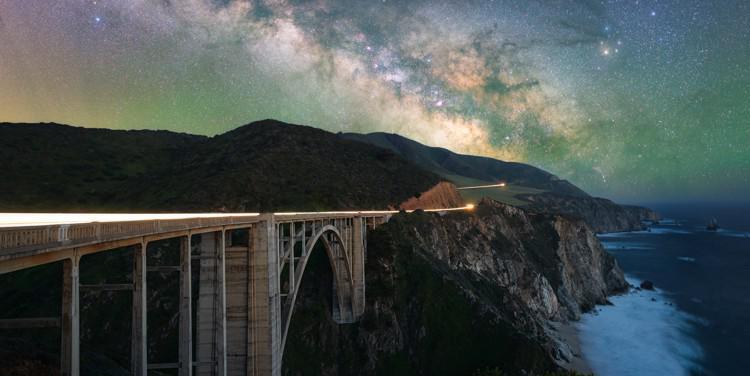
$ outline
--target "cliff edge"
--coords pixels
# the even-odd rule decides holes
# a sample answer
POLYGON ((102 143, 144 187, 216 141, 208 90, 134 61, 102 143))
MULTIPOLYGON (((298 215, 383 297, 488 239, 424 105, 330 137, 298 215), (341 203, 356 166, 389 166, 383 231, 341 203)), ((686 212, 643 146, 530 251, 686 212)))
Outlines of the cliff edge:
POLYGON ((617 204, 608 199, 593 197, 573 197, 546 193, 529 195, 520 195, 519 199, 529 202, 526 208, 533 211, 568 215, 577 217, 586 221, 596 233, 621 232, 642 230, 646 228, 643 221, 652 221, 661 219, 659 214, 652 210, 644 207, 617 204))
MULTIPOLYGON (((622 273, 613 257, 605 252, 594 233, 584 221, 564 216, 530 212, 489 200, 483 200, 471 214, 455 213, 442 215, 420 212, 397 215, 369 235, 367 267, 367 308, 361 322, 346 326, 334 325, 330 316, 330 298, 323 292, 331 287, 318 268, 306 276, 292 323, 291 334, 284 357, 285 375, 392 374, 471 374, 496 367, 509 374, 535 374, 559 371, 568 365, 573 355, 567 344, 558 340, 551 322, 564 322, 575 319, 598 303, 607 303, 607 295, 626 290, 627 286, 622 273), (340 349, 338 356, 311 357, 322 351, 340 349)), ((325 259, 317 265, 326 266, 325 259)))

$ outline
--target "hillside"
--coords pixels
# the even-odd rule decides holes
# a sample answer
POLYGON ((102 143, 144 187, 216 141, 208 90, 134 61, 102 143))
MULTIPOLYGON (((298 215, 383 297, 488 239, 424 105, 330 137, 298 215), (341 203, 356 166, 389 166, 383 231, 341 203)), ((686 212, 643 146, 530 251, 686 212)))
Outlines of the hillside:
POLYGON ((106 210, 115 209, 126 210, 128 205, 121 201, 122 194, 132 188, 141 188, 139 182, 146 181, 158 171, 166 171, 184 150, 189 150, 206 139, 204 137, 164 131, 117 131, 106 129, 81 128, 54 124, 16 124, 0 123, 0 159, 2 163, 3 177, 0 181, 0 211, 67 210, 106 210))
POLYGON ((380 133, 361 134, 349 133, 341 133, 342 138, 366 142, 390 150, 427 170, 438 174, 461 185, 493 184, 499 181, 515 186, 531 188, 535 190, 552 192, 565 195, 587 197, 584 191, 572 184, 536 167, 521 163, 503 161, 486 157, 458 154, 444 148, 430 147, 396 134, 380 133))
POLYGON ((52 124, 0 124, 0 160, 4 161, 4 178, 0 180, 0 211, 257 211, 290 210, 377 209, 394 207, 412 197, 428 190, 442 180, 438 175, 423 170, 391 152, 368 144, 342 139, 331 133, 314 128, 267 120, 253 123, 211 138, 163 131, 127 131, 81 128, 52 124))
POLYGON ((527 208, 537 212, 569 215, 583 219, 597 232, 610 232, 638 230, 643 228, 642 220, 658 219, 658 214, 647 208, 619 205, 607 199, 593 197, 571 183, 536 167, 521 163, 507 162, 490 158, 458 154, 442 148, 430 147, 395 134, 379 133, 362 134, 340 133, 340 137, 366 142, 388 149, 425 169, 440 175, 460 186, 473 186, 505 182, 506 186, 498 187, 460 190, 461 195, 466 202, 478 202, 486 197, 511 205, 527 208))

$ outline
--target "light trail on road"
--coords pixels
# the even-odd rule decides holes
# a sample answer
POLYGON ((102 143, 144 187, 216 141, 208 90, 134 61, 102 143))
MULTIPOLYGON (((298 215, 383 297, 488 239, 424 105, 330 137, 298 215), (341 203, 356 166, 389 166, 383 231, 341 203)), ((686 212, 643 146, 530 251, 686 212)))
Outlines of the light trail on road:
POLYGON ((476 186, 458 187, 455 189, 459 190, 478 189, 488 188, 505 187, 507 183, 497 183, 499 184, 484 185, 476 186))
POLYGON ((103 222, 121 222, 155 220, 171 220, 201 218, 240 217, 250 217, 259 216, 261 213, 150 213, 125 214, 119 213, 0 213, 0 227, 18 227, 63 224, 73 224, 103 222))
MULTIPOLYGON (((0 213, 0 227, 22 227, 52 225, 92 223, 101 222, 122 222, 156 220, 174 220, 204 218, 243 217, 258 217, 263 213, 136 213, 132 214, 108 213, 0 213)), ((382 211, 337 211, 315 212, 280 212, 270 213, 276 216, 319 215, 372 215, 395 214, 401 212, 397 210, 384 210, 382 211)), ((473 209, 474 205, 470 204, 462 207, 431 209, 424 209, 425 212, 469 211, 473 209)), ((405 210, 410 213, 416 210, 405 210)))

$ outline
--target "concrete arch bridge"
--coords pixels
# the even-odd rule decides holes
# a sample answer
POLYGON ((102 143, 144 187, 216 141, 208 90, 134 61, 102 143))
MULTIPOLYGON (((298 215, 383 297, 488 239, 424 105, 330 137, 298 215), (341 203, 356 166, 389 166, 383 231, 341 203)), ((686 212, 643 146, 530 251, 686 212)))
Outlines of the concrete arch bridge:
MULTIPOLYGON (((149 370, 176 369, 179 375, 279 375, 285 345, 297 295, 309 257, 319 243, 325 251, 333 272, 332 316, 337 323, 353 323, 362 316, 365 306, 365 268, 367 230, 386 222, 395 211, 354 212, 202 214, 0 214, 0 275, 53 262, 62 262, 62 311, 59 316, 4 319, 0 320, 0 336, 3 329, 59 327, 61 332, 60 359, 61 375, 77 376, 80 372, 80 290, 132 290, 132 332, 130 338, 130 367, 132 375, 147 375, 149 370), (172 273, 179 279, 179 338, 177 359, 170 363, 148 363, 148 353, 147 276, 149 272, 172 273), (81 260, 98 253, 129 248, 133 253, 131 283, 86 285, 80 282, 81 260), (147 261, 150 245, 170 239, 179 241, 179 263, 175 265, 149 265, 147 261)), ((433 211, 464 210, 471 207, 433 211)))

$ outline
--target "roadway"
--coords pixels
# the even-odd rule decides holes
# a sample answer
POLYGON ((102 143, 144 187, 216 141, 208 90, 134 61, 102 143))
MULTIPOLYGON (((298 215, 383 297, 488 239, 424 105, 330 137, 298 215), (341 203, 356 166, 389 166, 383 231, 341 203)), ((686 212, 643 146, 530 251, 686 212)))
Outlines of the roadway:
MULTIPOLYGON (((123 222, 157 220, 170 220, 239 217, 257 217, 262 213, 140 213, 126 214, 104 213, 0 213, 0 228, 28 227, 71 224, 102 223, 123 222)), ((276 212, 271 214, 277 216, 328 215, 383 215, 399 213, 393 210, 384 210, 382 211, 338 211, 316 212, 276 212)), ((430 212, 441 212, 471 210, 474 206, 470 204, 462 207, 432 209, 424 210, 430 212)))

